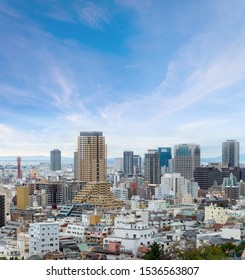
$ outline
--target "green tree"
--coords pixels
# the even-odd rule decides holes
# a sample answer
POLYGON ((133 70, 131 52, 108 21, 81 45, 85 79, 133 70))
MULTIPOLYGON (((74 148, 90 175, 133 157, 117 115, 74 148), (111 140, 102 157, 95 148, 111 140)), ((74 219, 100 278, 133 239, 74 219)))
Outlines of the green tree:
POLYGON ((148 260, 158 260, 162 259, 163 255, 163 251, 161 247, 157 242, 153 242, 150 246, 150 250, 146 252, 143 258, 143 259, 148 260))
POLYGON ((204 246, 202 253, 202 258, 206 260, 220 260, 225 259, 227 258, 220 247, 217 247, 213 245, 205 247, 204 246))
POLYGON ((200 248, 191 248, 184 251, 182 251, 181 255, 181 259, 186 260, 201 260, 203 259, 201 255, 202 249, 202 247, 198 247, 200 248))
POLYGON ((236 245, 232 244, 234 243, 228 242, 223 244, 220 247, 223 253, 228 257, 229 257, 233 256, 236 245))
POLYGON ((235 251, 237 256, 240 257, 242 254, 245 248, 245 241, 241 241, 240 244, 235 247, 235 251))
POLYGON ((213 245, 209 245, 211 246, 197 247, 199 248, 192 248, 187 250, 182 253, 182 259, 187 260, 218 260, 227 259, 227 257, 224 253, 220 247, 217 247, 213 245))

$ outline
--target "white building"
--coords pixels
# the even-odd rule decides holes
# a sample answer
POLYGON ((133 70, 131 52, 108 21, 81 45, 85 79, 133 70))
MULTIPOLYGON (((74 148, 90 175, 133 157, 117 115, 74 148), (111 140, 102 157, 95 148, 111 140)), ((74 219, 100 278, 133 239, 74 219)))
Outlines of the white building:
POLYGON ((6 259, 16 258, 20 259, 21 257, 21 253, 19 248, 17 248, 16 244, 9 244, 8 242, 5 244, 0 244, 0 258, 8 258, 6 259))
POLYGON ((232 226, 223 227, 221 230, 221 238, 229 239, 240 240, 245 240, 245 229, 242 223, 239 223, 232 226))
POLYGON ((170 195, 174 196, 177 192, 185 192, 182 189, 185 183, 185 178, 178 173, 172 173, 174 174, 165 173, 161 178, 161 183, 159 187, 156 187, 155 192, 155 198, 157 199, 161 199, 165 197, 166 196, 170 195))
POLYGON ((139 247, 143 245, 147 246, 151 244, 155 241, 156 237, 157 230, 148 226, 148 223, 144 223, 143 221, 136 221, 138 220, 133 221, 133 216, 127 217, 126 215, 124 222, 121 215, 118 220, 115 217, 115 225, 113 234, 108 237, 104 238, 103 243, 104 245, 109 244, 110 241, 115 241, 120 242, 121 246, 127 251, 131 251, 136 258, 139 247), (129 218, 132 221, 128 221, 129 218))
POLYGON ((192 180, 186 180, 185 183, 186 189, 188 194, 189 194, 194 198, 198 198, 198 192, 199 188, 198 183, 192 180))
POLYGON ((118 200, 122 200, 124 201, 128 200, 128 187, 126 183, 122 183, 115 185, 112 187, 111 186, 111 190, 115 195, 118 200))
POLYGON ((30 224, 29 231, 29 254, 31 255, 36 254, 43 255, 51 251, 58 251, 59 249, 59 223, 46 223, 42 222, 40 223, 34 223, 30 224))
POLYGON ((20 232, 17 236, 17 248, 19 248, 21 256, 23 256, 25 258, 29 253, 29 235, 28 233, 20 232))
POLYGON ((131 209, 132 211, 137 210, 139 210, 140 206, 139 207, 140 203, 140 200, 141 202, 140 196, 132 196, 130 202, 131 209))
POLYGON ((148 203, 148 210, 151 211, 156 211, 154 212, 166 210, 169 208, 169 204, 165 201, 167 200, 162 200, 158 199, 160 200, 149 200, 148 203))
POLYGON ((82 225, 74 224, 68 224, 66 228, 66 231, 61 235, 72 237, 77 240, 82 241, 80 242, 85 242, 86 238, 86 229, 88 228, 82 225))

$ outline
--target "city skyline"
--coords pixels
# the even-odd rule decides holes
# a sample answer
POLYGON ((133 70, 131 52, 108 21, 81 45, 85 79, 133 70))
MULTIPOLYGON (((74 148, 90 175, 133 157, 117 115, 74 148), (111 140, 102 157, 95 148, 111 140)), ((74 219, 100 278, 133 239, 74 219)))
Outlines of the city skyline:
POLYGON ((222 155, 222 142, 232 138, 240 143, 240 153, 245 154, 245 136, 243 132, 245 121, 244 105, 245 101, 244 87, 245 79, 245 32, 245 1, 135 1, 131 0, 119 1, 57 1, 48 2, 8 1, 2 0, 0 6, 0 32, 1 36, 0 55, 1 64, 0 75, 0 156, 16 156, 47 155, 56 147, 61 150, 63 156, 72 157, 77 147, 77 136, 80 131, 103 131, 108 149, 107 158, 122 157, 124 151, 131 150, 142 156, 150 149, 161 147, 173 147, 177 144, 186 143, 200 144, 202 157, 214 157, 222 155))

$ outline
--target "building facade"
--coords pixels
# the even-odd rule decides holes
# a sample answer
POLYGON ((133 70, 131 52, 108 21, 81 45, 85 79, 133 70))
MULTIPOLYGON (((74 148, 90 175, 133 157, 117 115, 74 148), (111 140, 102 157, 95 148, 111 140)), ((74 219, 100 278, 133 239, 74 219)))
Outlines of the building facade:
POLYGON ((107 147, 105 143, 105 138, 102 132, 92 131, 93 132, 86 131, 84 132, 80 132, 80 136, 78 138, 78 157, 77 162, 78 172, 78 180, 88 182, 95 181, 99 182, 100 181, 107 181, 107 147))
POLYGON ((194 172, 195 168, 200 166, 200 146, 195 144, 180 144, 174 146, 174 171, 175 173, 179 173, 187 179, 191 179, 194 178, 194 172))
POLYGON ((168 169, 169 165, 169 160, 172 159, 172 155, 171 148, 169 147, 160 147, 159 146, 158 151, 160 158, 160 162, 161 174, 162 174, 169 171, 168 169))
POLYGON ((141 163, 142 165, 141 160, 141 156, 137 155, 134 155, 133 158, 133 170, 134 168, 133 173, 134 175, 138 175, 141 174, 141 163))
POLYGON ((224 163, 228 163, 228 167, 234 167, 232 168, 239 166, 239 142, 238 142, 235 140, 227 140, 227 141, 222 143, 222 162, 224 163))
POLYGON ((50 170, 54 171, 61 170, 61 151, 59 149, 55 149, 51 151, 50 152, 50 170))
POLYGON ((5 226, 5 196, 4 194, 0 194, 0 228, 4 226, 5 226))
POLYGON ((78 153, 76 150, 74 153, 74 158, 73 167, 74 165, 73 169, 74 175, 74 179, 77 180, 78 178, 78 153))
POLYGON ((29 226, 29 254, 32 255, 38 254, 39 255, 43 255, 49 252, 55 251, 59 251, 59 223, 31 223, 29 226))
POLYGON ((17 203, 17 208, 21 210, 25 210, 29 205, 29 196, 30 190, 29 192, 29 187, 25 185, 26 186, 18 186, 16 187, 17 203))
POLYGON ((134 174, 134 152, 132 151, 124 151, 123 154, 123 166, 124 176, 127 177, 134 174))
POLYGON ((144 162, 145 166, 144 173, 145 179, 148 183, 149 184, 160 184, 161 179, 160 166, 160 157, 158 152, 156 151, 158 150, 148 150, 147 154, 146 152, 145 155, 145 160, 144 162))

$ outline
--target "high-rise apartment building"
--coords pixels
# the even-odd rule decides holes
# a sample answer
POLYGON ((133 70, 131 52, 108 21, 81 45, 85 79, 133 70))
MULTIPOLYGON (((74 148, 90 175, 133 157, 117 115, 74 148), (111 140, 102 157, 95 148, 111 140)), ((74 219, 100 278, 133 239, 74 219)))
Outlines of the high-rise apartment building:
POLYGON ((147 154, 146 152, 145 154, 145 158, 144 165, 145 163, 144 175, 146 182, 147 180, 149 184, 160 184, 161 177, 160 172, 160 157, 158 152, 154 149, 152 150, 148 150, 147 154))
POLYGON ((124 176, 127 177, 130 175, 133 175, 134 171, 134 152, 132 151, 124 151, 123 154, 123 166, 124 176))
POLYGON ((194 177, 194 172, 195 168, 200 166, 200 146, 195 144, 179 144, 174 146, 174 171, 175 173, 179 173, 187 179, 195 178, 194 177))
POLYGON ((77 163, 78 171, 77 169, 78 180, 86 182, 96 181, 99 182, 99 181, 103 182, 107 181, 107 147, 105 143, 105 138, 102 132, 92 131, 83 131, 85 132, 80 132, 80 136, 78 136, 78 154, 77 163))
POLYGON ((239 142, 238 142, 235 140, 227 140, 227 141, 222 143, 222 162, 224 163, 228 163, 228 167, 235 167, 239 166, 239 142))
POLYGON ((51 151, 50 152, 50 170, 54 171, 61 170, 61 151, 59 149, 55 149, 51 151))

